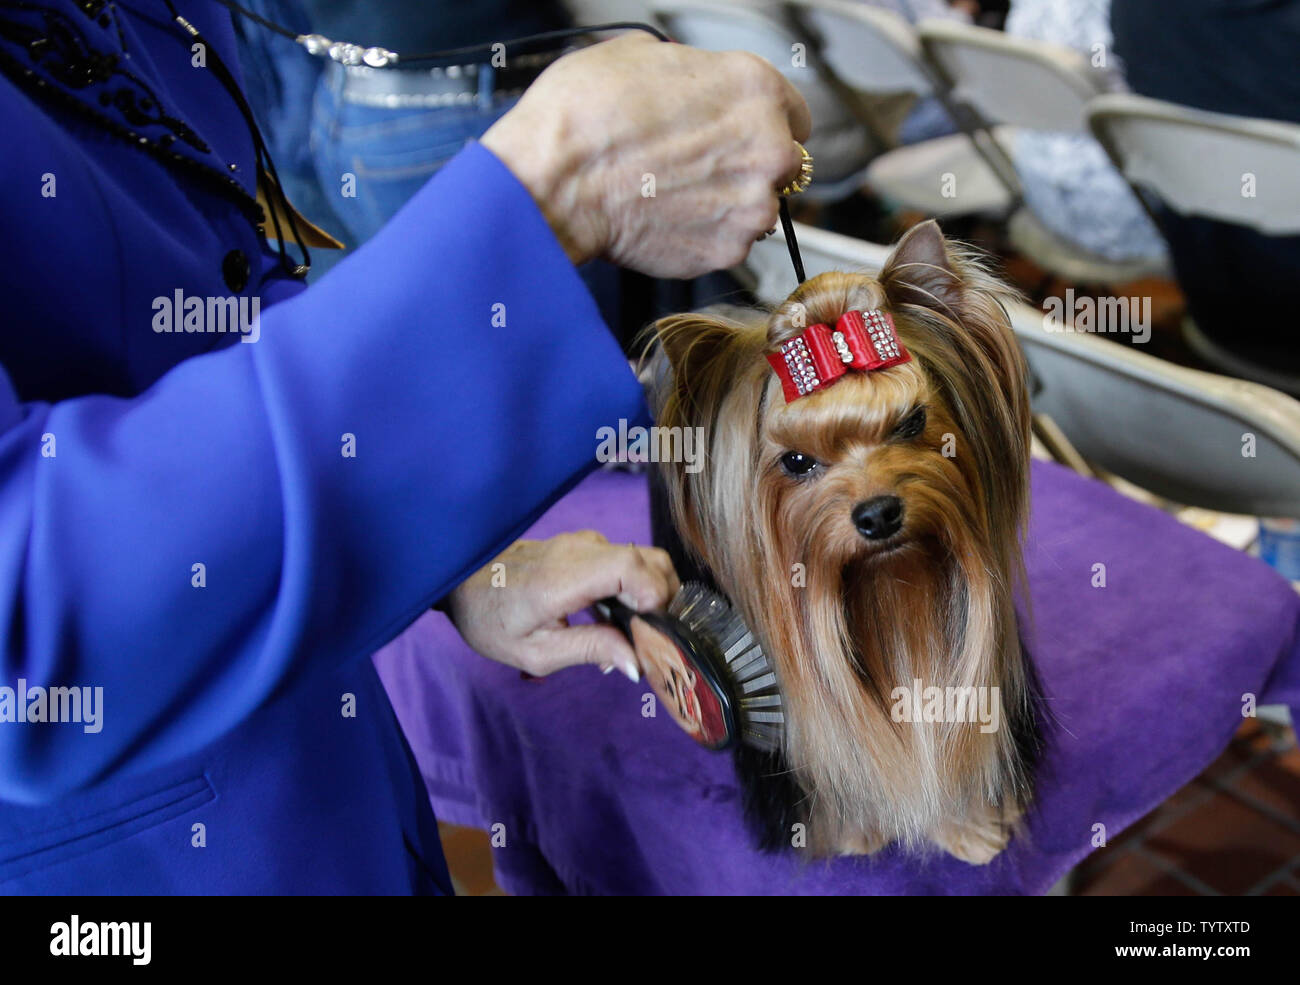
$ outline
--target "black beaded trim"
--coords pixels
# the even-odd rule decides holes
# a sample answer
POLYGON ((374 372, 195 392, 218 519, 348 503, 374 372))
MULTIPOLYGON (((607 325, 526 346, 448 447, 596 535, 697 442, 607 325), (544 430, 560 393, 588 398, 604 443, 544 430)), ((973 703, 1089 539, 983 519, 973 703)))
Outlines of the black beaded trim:
POLYGON ((95 110, 68 92, 50 83, 30 68, 24 66, 6 52, 0 50, 0 71, 18 85, 39 98, 48 99, 74 110, 98 126, 170 166, 176 166, 201 180, 216 192, 233 201, 261 234, 267 217, 260 204, 230 174, 168 149, 175 139, 171 134, 164 134, 155 140, 118 123, 95 110))
MULTIPOLYGON (((118 38, 119 47, 125 54, 127 49, 125 36, 117 10, 116 3, 107 3, 108 13, 98 18, 98 22, 101 26, 105 26, 106 19, 110 18, 118 38)), ((98 6, 101 0, 91 0, 82 4, 83 10, 93 5, 98 6)))
MULTIPOLYGON (((98 99, 101 106, 115 108, 132 128, 160 126, 202 154, 212 150, 184 121, 166 113, 157 95, 149 85, 122 66, 120 54, 97 50, 77 25, 58 10, 8 2, 0 5, 38 15, 43 24, 39 27, 0 18, 0 37, 26 50, 34 66, 46 73, 57 83, 72 89, 91 90, 99 87, 98 99)), ((106 29, 115 22, 105 13, 99 20, 106 29)))

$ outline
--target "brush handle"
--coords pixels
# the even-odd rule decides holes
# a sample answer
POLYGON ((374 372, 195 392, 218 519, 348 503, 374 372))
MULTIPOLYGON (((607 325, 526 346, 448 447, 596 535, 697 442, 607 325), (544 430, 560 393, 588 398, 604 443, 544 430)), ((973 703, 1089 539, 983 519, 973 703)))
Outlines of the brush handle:
POLYGON ((598 600, 593 607, 598 616, 621 631, 632 647, 651 687, 679 726, 697 742, 707 748, 718 750, 730 747, 737 733, 731 699, 718 680, 716 669, 706 663, 686 627, 675 617, 665 612, 637 612, 614 597, 598 600), (646 629, 658 635, 671 651, 671 656, 665 664, 663 652, 656 657, 654 648, 644 654, 630 623, 638 618, 646 629))
POLYGON ((614 597, 608 597, 597 601, 592 608, 602 620, 618 628, 628 640, 630 645, 634 643, 630 622, 638 613, 614 597))

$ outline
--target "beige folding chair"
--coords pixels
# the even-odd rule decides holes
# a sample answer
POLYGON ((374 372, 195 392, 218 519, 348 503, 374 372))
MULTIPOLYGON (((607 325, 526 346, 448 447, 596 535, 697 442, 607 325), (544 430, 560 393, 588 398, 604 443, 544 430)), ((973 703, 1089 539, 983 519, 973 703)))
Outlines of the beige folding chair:
MULTIPOLYGON (((1089 136, 1085 123, 1085 107, 1090 100, 1103 92, 1103 78, 1082 54, 1067 47, 1012 37, 996 31, 943 20, 924 20, 917 26, 922 46, 929 61, 950 88, 950 98, 963 109, 962 122, 990 135, 1008 166, 997 171, 1009 180, 1009 191, 1020 201, 1020 187, 1000 137, 1007 127, 1089 136)), ((1115 285, 1152 275, 1168 276, 1167 263, 1146 258, 1118 261, 1099 256, 1049 230, 1027 206, 1018 209, 1008 222, 1008 237, 1021 252, 1051 272, 1072 281, 1115 285)))
MULTIPOLYGON (((1032 370, 1034 412, 1048 416, 1085 459, 1155 494, 1181 504, 1252 516, 1300 517, 1300 401, 1261 385, 1175 365, 1132 348, 1086 334, 1060 331, 1040 311, 1021 303, 1010 306, 1012 324, 1032 370), (1253 435, 1253 456, 1243 456, 1246 435, 1253 435)), ((891 250, 887 247, 799 224, 795 226, 808 278, 832 269, 877 273, 891 250)), ((782 301, 794 287, 786 245, 778 235, 756 244, 746 263, 760 301, 782 301)))
POLYGON ((648 22, 653 20, 652 4, 643 0, 565 0, 564 5, 568 10, 575 25, 590 25, 614 22, 648 22))
MULTIPOLYGON (((1213 113, 1128 94, 1101 95, 1088 104, 1086 116, 1089 127, 1143 202, 1149 190, 1174 212, 1246 226, 1268 235, 1300 235, 1300 125, 1213 113)), ((1188 319, 1183 326, 1186 340, 1206 361, 1232 374, 1300 395, 1300 379, 1244 360, 1210 340, 1188 319)))
POLYGON ((677 40, 709 51, 744 50, 763 57, 791 81, 807 101, 813 122, 813 134, 805 144, 815 160, 815 181, 803 197, 813 201, 833 201, 847 196, 861 187, 865 166, 883 145, 883 136, 873 132, 873 123, 848 104, 833 77, 819 59, 813 46, 773 6, 678 0, 656 0, 651 4, 656 18, 677 40))
MULTIPOLYGON (((791 15, 817 47, 822 60, 844 85, 864 95, 910 94, 917 97, 943 98, 945 89, 923 57, 920 42, 911 23, 893 12, 849 0, 791 0, 787 6, 791 15)), ((935 217, 979 213, 1005 213, 1014 202, 1006 181, 999 177, 976 142, 988 138, 963 132, 891 150, 875 158, 866 170, 866 185, 884 198, 935 217)))

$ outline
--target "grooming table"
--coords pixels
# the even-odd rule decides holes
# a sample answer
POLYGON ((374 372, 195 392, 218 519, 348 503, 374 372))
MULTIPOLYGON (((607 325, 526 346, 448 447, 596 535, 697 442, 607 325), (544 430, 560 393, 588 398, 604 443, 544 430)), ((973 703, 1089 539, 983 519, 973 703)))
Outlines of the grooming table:
MULTIPOLYGON (((731 758, 696 746, 666 715, 642 717, 644 686, 582 666, 537 682, 470 652, 443 617, 431 612, 374 658, 425 776, 434 809, 442 820, 496 831, 495 861, 499 885, 514 894, 1042 894, 1093 849, 1094 825, 1103 824, 1109 841, 1197 775, 1224 748, 1242 720, 1242 694, 1255 693, 1260 702, 1300 706, 1300 596, 1273 570, 1151 509, 1053 465, 1035 463, 1027 564, 1035 613, 1027 636, 1055 714, 1027 832, 987 867, 974 867, 942 854, 907 856, 891 848, 873 857, 810 861, 797 850, 769 856, 756 850, 742 820, 731 758), (1106 587, 1093 588, 1093 565, 1105 564, 1106 587)), ((616 542, 649 542, 648 497, 643 476, 601 471, 586 479, 537 523, 529 537, 594 527, 616 542)))

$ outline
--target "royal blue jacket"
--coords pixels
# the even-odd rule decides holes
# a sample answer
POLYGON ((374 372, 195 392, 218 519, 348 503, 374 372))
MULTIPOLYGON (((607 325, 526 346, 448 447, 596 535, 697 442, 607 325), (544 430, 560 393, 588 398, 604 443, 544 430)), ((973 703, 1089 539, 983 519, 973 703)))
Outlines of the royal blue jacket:
MULTIPOLYGON (((599 427, 642 414, 640 391, 585 289, 528 193, 493 155, 475 144, 453 161, 374 239, 308 291, 283 274, 255 225, 253 144, 235 103, 158 0, 118 0, 117 4, 60 2, 0 7, 0 623, 0 688, 102 687, 101 727, 6 720, 0 690, 0 891, 68 893, 414 892, 448 888, 433 815, 369 655, 517 535, 588 468, 599 427), (179 290, 184 298, 260 297, 258 341, 228 333, 157 331, 159 308, 179 290)), ((175 0, 235 71, 230 16, 210 0, 175 0)))

